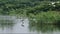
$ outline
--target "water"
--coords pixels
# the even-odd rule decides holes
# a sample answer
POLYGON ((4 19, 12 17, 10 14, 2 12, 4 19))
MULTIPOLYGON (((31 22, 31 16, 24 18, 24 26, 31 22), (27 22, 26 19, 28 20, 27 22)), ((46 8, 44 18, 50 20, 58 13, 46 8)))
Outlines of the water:
POLYGON ((0 18, 2 18, 2 19, 0 19, 0 33, 24 33, 25 34, 28 33, 29 34, 31 33, 31 34, 60 34, 60 25, 47 25, 45 24, 45 25, 39 25, 39 24, 31 23, 29 22, 28 18, 25 18, 25 19, 18 19, 15 17, 14 18, 10 16, 10 17, 7 17, 7 16, 6 17, 5 16, 0 17, 0 18), (7 18, 6 17, 7 17, 7 18), (8 18, 8 19, 7 19, 8 18), (12 19, 13 18, 13 19, 12 19))

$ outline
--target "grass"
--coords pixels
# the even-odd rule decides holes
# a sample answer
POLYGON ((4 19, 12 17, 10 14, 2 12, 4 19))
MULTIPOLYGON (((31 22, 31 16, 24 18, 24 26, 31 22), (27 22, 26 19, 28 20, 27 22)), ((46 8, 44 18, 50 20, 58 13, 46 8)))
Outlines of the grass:
POLYGON ((32 21, 39 23, 50 23, 51 24, 56 23, 60 23, 60 22, 57 21, 60 21, 60 12, 56 11, 49 11, 47 12, 41 12, 35 15, 34 14, 30 14, 29 18, 30 17, 31 20, 32 18, 31 22, 32 21), (33 20, 34 19, 36 20, 33 20))

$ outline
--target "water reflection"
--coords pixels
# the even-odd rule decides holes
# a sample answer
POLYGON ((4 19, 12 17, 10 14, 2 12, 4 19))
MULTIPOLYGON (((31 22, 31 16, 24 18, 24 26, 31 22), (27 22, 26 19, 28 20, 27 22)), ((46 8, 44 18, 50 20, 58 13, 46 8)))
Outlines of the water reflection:
POLYGON ((1 18, 0 21, 0 33, 29 33, 28 25, 28 21, 29 22, 27 18, 23 19, 18 19, 14 17, 15 18, 12 17, 11 19, 11 16, 6 18, 6 16, 2 16, 4 17, 0 17, 1 18), (7 18, 8 18, 8 19, 7 20, 7 18), (13 18, 13 19, 12 20, 12 18, 13 18), (23 25, 23 26, 22 27, 22 25, 23 25))
POLYGON ((0 33, 11 33, 14 25, 15 23, 14 24, 15 16, 13 19, 13 16, 0 16, 0 33))
MULTIPOLYGON (((29 22, 28 18, 22 19, 16 19, 15 16, 12 20, 11 17, 8 17, 9 19, 3 17, 3 19, 0 19, 0 33, 25 33, 38 34, 60 34, 60 25, 55 25, 57 24, 53 25, 44 23, 37 23, 33 21, 31 21, 29 22)), ((1 16, 0 18, 2 18, 1 16)))
POLYGON ((35 31, 39 33, 37 34, 56 34, 54 33, 59 34, 60 34, 59 31, 60 33, 60 25, 55 25, 42 23, 36 23, 31 21, 29 24, 29 28, 31 32, 35 32, 35 31))

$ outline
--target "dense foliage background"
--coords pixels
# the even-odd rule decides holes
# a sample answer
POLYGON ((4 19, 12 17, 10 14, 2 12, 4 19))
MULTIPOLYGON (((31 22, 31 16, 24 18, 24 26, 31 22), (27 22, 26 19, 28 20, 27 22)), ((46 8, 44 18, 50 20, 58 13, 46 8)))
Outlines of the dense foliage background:
POLYGON ((57 22, 60 21, 60 0, 0 0, 0 15, 17 15, 17 16, 26 16, 29 17, 31 19, 32 18, 32 19, 36 19, 36 21, 40 22, 39 21, 42 21, 43 22, 44 21, 44 22, 48 22, 48 23, 51 22, 51 23, 56 21, 57 22), (50 21, 48 22, 48 21, 50 21), (47 21, 48 20, 48 21, 47 21))

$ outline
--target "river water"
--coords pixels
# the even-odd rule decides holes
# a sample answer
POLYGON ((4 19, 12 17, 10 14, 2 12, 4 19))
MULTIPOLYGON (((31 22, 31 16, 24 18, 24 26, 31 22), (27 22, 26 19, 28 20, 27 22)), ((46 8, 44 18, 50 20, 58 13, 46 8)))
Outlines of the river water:
POLYGON ((10 18, 6 20, 6 16, 5 19, 4 18, 3 20, 4 16, 3 18, 1 17, 0 16, 1 20, 0 18, 0 34, 1 33, 7 34, 7 33, 11 34, 12 32, 12 34, 16 33, 20 33, 21 34, 21 33, 26 34, 27 33, 28 34, 32 33, 30 34, 60 34, 60 30, 59 26, 60 28, 59 24, 58 26, 54 25, 42 25, 38 26, 38 24, 33 26, 34 25, 31 25, 35 23, 29 23, 31 22, 27 19, 29 18, 21 19, 16 18, 12 19, 9 17, 7 18, 10 18))

